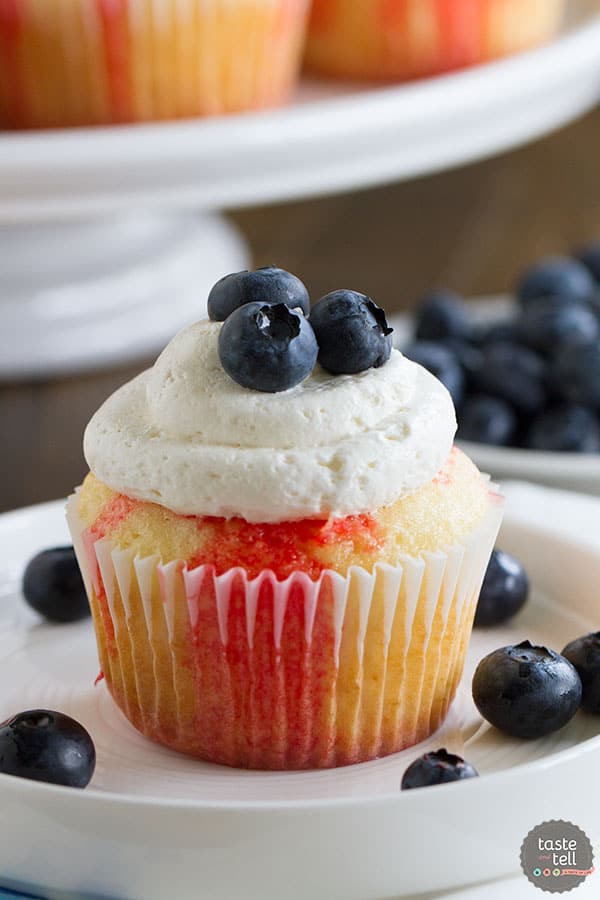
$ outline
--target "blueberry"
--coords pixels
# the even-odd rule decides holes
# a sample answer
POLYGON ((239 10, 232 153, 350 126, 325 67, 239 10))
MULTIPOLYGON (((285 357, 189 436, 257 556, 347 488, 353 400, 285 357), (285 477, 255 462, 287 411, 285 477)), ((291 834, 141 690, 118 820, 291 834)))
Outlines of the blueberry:
POLYGON ((88 732, 76 720, 58 712, 37 709, 19 713, 0 725, 0 772, 28 779, 79 788, 85 788, 93 776, 96 758, 94 744, 88 732))
POLYGON ((576 668, 581 679, 582 685, 582 698, 581 705, 583 709, 595 713, 600 713, 600 632, 596 632, 581 637, 567 644, 561 654, 576 668))
POLYGON ((600 283, 600 241, 594 241, 580 248, 575 254, 576 259, 585 266, 596 282, 600 283))
POLYGON ((90 609, 83 582, 73 548, 69 545, 45 550, 33 557, 25 569, 22 584, 22 589, 26 602, 35 610, 51 622, 66 623, 77 621, 90 615, 90 609))
POLYGON ((537 302, 525 308, 517 324, 517 333, 520 342, 533 349, 550 356, 563 347, 584 345, 596 341, 600 332, 598 320, 590 307, 580 302, 566 302, 560 297, 551 297, 537 302))
POLYGON ((560 297, 566 300, 577 300, 584 301, 593 293, 595 286, 594 280, 587 268, 579 261, 563 257, 549 257, 530 267, 522 276, 517 287, 517 295, 522 304, 526 305, 541 298, 554 297, 560 297))
POLYGON ((581 347, 568 347, 560 351, 553 363, 550 370, 550 384, 556 395, 562 399, 572 403, 591 407, 600 410, 600 344, 581 347))
POLYGON ((318 348, 313 329, 304 315, 283 304, 272 305, 257 303, 250 303, 238 308, 230 315, 221 328, 218 343, 219 356, 224 369, 233 380, 244 387, 270 393, 285 391, 297 385, 309 375, 316 363, 318 348))
POLYGON ((513 343, 517 342, 517 333, 516 320, 511 319, 507 320, 504 319, 481 327, 477 332, 474 339, 477 345, 484 348, 488 345, 498 343, 513 343))
POLYGON ((457 781, 479 776, 474 767, 459 756, 449 753, 444 747, 441 750, 426 753, 417 759, 406 769, 401 782, 401 789, 404 790, 435 785, 457 781))
POLYGON ((465 383, 465 377, 462 369, 454 353, 443 345, 430 342, 421 341, 412 344, 404 350, 404 355, 409 359, 421 365, 442 382, 449 392, 455 405, 459 406, 463 398, 465 383))
POLYGON ((303 282, 293 274, 271 265, 251 272, 244 271, 227 275, 216 283, 209 294, 208 303, 209 318, 214 321, 225 321, 234 310, 245 304, 257 302, 264 304, 284 304, 292 308, 300 308, 306 316, 310 309, 309 294, 303 282))
POLYGON ((461 408, 459 421, 458 438, 462 440, 501 446, 506 446, 512 443, 517 430, 517 416, 509 405, 503 400, 483 394, 476 394, 466 399, 461 408))
POLYGON ((492 555, 486 571, 479 598, 474 623, 478 627, 486 627, 498 625, 511 618, 522 609, 527 599, 529 591, 529 581, 523 566, 512 556, 496 548, 492 555))
POLYGON ((527 434, 525 443, 528 448, 541 451, 595 453, 600 453, 600 424, 596 415, 586 407, 564 404, 545 411, 535 418, 527 434))
POLYGON ((588 307, 593 313, 596 318, 600 324, 600 288, 597 288, 595 292, 588 299, 587 303, 588 307))
POLYGON ((467 341, 456 338, 446 338, 437 343, 451 351, 459 362, 464 373, 467 385, 474 382, 484 362, 484 354, 480 348, 467 341))
POLYGON ((574 666, 562 656, 544 647, 535 647, 527 640, 515 646, 506 646, 487 655, 478 665, 473 678, 473 698, 481 715, 498 729, 514 737, 527 738, 538 738, 560 729, 573 717, 580 704, 582 688, 581 681, 574 666))
POLYGON ((455 338, 468 340, 473 332, 468 309, 459 296, 450 291, 444 290, 436 290, 423 297, 417 309, 415 335, 416 340, 435 341, 446 338, 455 338))
POLYGON ((478 391, 502 399, 517 411, 528 415, 539 411, 544 407, 546 399, 545 379, 546 366, 542 358, 527 348, 507 343, 494 343, 485 348, 483 365, 476 379, 478 391))
POLYGON ((319 362, 323 368, 334 374, 353 374, 384 365, 390 357, 392 346, 391 336, 392 330, 388 325, 384 311, 365 295, 349 290, 337 290, 321 298, 311 311, 310 322, 314 330, 319 347, 319 362))

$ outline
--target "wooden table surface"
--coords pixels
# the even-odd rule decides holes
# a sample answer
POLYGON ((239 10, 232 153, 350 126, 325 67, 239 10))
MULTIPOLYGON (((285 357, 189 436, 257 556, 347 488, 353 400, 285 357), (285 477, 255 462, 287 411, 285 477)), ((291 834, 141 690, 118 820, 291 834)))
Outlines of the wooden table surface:
MULTIPOLYGON (((509 290, 522 266, 541 255, 564 252, 577 243, 600 234, 600 114, 600 110, 548 138, 513 153, 444 174, 349 195, 234 212, 232 216, 249 239, 257 266, 275 263, 302 276, 314 298, 340 286, 366 291, 389 312, 410 308, 422 292, 434 286, 449 286, 469 297, 509 290)), ((83 377, 0 386, 1 462, 0 511, 66 495, 86 472, 81 450, 82 431, 91 414, 111 391, 149 364, 147 359, 134 365, 83 377)))

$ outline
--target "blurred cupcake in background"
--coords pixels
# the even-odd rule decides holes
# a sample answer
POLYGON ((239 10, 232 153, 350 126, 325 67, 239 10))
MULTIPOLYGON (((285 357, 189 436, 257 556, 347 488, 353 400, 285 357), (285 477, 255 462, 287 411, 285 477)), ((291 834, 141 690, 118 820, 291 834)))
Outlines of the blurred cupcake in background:
POLYGON ((171 119, 231 113, 274 106, 284 101, 295 81, 301 57, 309 0, 184 0, 176 3, 160 0, 9 0, 0 3, 0 125, 11 128, 38 128, 96 125, 171 119))
POLYGON ((559 27, 565 7, 565 0, 313 0, 306 59, 307 67, 314 72, 334 77, 396 81, 419 78, 476 64, 533 47, 551 38, 559 27))

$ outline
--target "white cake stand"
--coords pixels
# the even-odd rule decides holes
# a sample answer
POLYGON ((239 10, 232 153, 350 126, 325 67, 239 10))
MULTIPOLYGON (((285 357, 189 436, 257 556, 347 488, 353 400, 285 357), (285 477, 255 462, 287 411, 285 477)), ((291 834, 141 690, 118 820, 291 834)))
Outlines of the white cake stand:
POLYGON ((241 236, 213 210, 335 192, 439 171, 517 146, 568 122, 594 105, 600 96, 600 17, 590 0, 570 0, 571 16, 558 40, 541 49, 500 62, 407 86, 374 89, 305 82, 290 105, 275 112, 143 126, 2 135, 0 148, 0 378, 39 376, 96 367, 156 351, 182 325, 203 314, 207 290, 221 274, 245 267, 249 256, 241 236))

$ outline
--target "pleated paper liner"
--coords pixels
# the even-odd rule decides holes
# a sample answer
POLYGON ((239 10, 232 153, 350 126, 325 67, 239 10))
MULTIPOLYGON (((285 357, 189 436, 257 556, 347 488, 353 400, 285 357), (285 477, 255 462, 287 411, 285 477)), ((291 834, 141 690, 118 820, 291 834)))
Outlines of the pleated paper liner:
POLYGON ((0 123, 13 128, 74 126, 171 119, 227 113, 272 106, 285 100, 298 74, 309 0, 81 0, 20 0, 0 4, 0 123))
POLYGON ((479 0, 472 2, 457 0, 383 0, 379 4, 368 0, 314 0, 309 28, 306 58, 309 69, 332 76, 387 80, 413 79, 455 70, 528 49, 552 38, 559 29, 566 5, 565 0, 479 0))
POLYGON ((76 493, 68 502, 68 521, 92 608, 102 670, 112 696, 130 722, 150 739, 203 759, 232 766, 263 769, 302 769, 346 765, 393 753, 423 740, 442 724, 460 679, 480 587, 502 518, 503 498, 491 489, 487 513, 476 529, 458 546, 418 558, 403 556, 397 566, 377 563, 372 573, 355 566, 344 576, 325 570, 316 582, 300 571, 279 582, 269 570, 250 581, 242 568, 234 568, 219 576, 206 564, 190 571, 182 560, 163 565, 158 557, 136 558, 131 551, 114 548, 109 539, 95 540, 78 519, 76 493))

